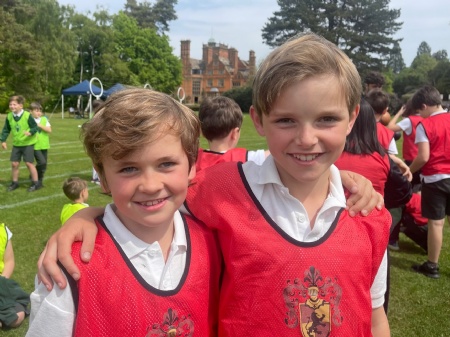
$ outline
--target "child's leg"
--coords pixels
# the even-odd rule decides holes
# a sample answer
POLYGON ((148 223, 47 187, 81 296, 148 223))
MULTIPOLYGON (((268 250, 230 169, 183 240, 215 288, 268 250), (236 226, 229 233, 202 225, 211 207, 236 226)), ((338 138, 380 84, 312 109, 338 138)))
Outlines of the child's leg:
POLYGON ((415 222, 413 217, 409 213, 405 213, 402 219, 402 223, 405 229, 404 229, 403 233, 422 248, 426 251, 428 250, 427 238, 428 226, 426 225, 422 226, 418 226, 415 222))
POLYGON ((45 172, 46 162, 46 156, 44 155, 44 151, 46 152, 46 150, 36 150, 34 152, 34 156, 36 160, 36 165, 37 177, 38 181, 42 181, 44 172, 45 172))
POLYGON ((440 253, 442 246, 443 234, 443 230, 445 219, 435 220, 428 220, 428 241, 427 239, 428 247, 428 260, 434 263, 438 263, 440 253))
POLYGON ((18 182, 19 176, 19 168, 20 162, 11 162, 12 174, 12 181, 14 182, 18 182))
POLYGON ((30 173, 31 177, 31 178, 34 183, 37 182, 38 178, 37 171, 35 165, 31 162, 26 162, 26 165, 30 173))

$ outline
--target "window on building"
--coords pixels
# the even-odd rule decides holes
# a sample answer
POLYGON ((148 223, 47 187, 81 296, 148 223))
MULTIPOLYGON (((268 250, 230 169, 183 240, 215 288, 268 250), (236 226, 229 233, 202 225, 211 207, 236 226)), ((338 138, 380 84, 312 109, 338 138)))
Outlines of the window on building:
POLYGON ((213 70, 211 69, 208 70, 208 75, 212 75, 213 74, 213 70))
POLYGON ((224 70, 222 69, 220 69, 219 72, 220 75, 223 75, 224 74, 224 70))
POLYGON ((212 87, 213 85, 213 80, 212 79, 208 79, 207 81, 207 85, 208 87, 212 87))
POLYGON ((233 81, 233 87, 240 87, 241 85, 242 84, 238 81, 233 81))
POLYGON ((195 95, 200 95, 201 91, 201 81, 199 80, 194 80, 192 83, 192 94, 195 95))
POLYGON ((223 79, 219 79, 218 82, 218 87, 224 87, 224 80, 223 79))
POLYGON ((193 69, 192 72, 193 75, 200 75, 201 74, 201 70, 199 69, 193 69))

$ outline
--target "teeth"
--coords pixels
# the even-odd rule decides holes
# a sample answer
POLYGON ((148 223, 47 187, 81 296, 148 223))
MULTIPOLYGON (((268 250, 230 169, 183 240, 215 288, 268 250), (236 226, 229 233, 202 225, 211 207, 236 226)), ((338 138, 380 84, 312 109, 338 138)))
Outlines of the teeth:
POLYGON ((156 205, 164 201, 164 199, 157 199, 159 200, 155 200, 141 203, 143 205, 147 206, 151 206, 156 205))
POLYGON ((316 155, 294 155, 295 158, 300 160, 303 161, 311 161, 318 157, 317 153, 316 155))

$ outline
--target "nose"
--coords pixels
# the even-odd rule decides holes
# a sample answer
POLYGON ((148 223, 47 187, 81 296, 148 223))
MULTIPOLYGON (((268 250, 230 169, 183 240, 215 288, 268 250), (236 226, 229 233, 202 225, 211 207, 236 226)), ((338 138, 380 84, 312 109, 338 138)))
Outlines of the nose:
POLYGON ((310 147, 316 144, 317 142, 317 137, 315 128, 311 125, 308 124, 304 125, 299 125, 296 131, 296 143, 301 146, 304 147, 310 147))
POLYGON ((150 194, 155 193, 159 191, 163 188, 164 185, 161 178, 162 178, 162 174, 154 170, 148 169, 142 175, 138 188, 140 192, 142 192, 150 194))

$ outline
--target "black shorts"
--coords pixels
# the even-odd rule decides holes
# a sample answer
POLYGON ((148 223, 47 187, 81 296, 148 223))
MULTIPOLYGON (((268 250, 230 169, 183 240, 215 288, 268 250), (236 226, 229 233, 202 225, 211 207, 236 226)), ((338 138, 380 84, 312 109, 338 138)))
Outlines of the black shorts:
POLYGON ((434 220, 439 220, 444 219, 446 215, 450 217, 450 177, 433 183, 426 183, 422 182, 422 196, 421 200, 422 216, 429 219, 434 220))
POLYGON ((12 162, 20 162, 23 157, 23 162, 33 163, 34 161, 34 145, 30 145, 28 146, 20 146, 22 147, 13 146, 12 149, 10 160, 12 162))

